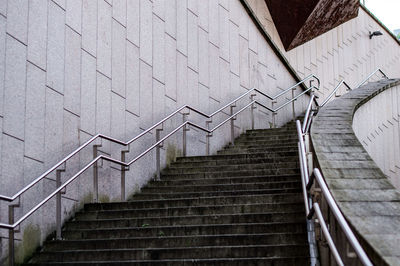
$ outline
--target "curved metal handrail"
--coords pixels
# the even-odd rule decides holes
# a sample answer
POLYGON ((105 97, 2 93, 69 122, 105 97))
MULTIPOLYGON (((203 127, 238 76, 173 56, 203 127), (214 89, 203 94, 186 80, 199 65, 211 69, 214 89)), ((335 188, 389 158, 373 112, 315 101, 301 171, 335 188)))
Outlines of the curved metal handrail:
MULTIPOLYGON (((367 266, 372 266, 372 263, 361 246, 340 210, 326 184, 318 168, 314 168, 311 177, 309 173, 306 154, 306 149, 304 141, 304 136, 306 135, 299 120, 297 120, 296 123, 297 132, 299 140, 298 145, 301 174, 302 188, 305 207, 306 216, 308 220, 312 220, 314 213, 317 217, 326 240, 338 265, 344 265, 334 242, 330 234, 323 215, 317 202, 313 203, 312 198, 309 194, 309 192, 315 180, 318 184, 327 202, 339 225, 342 229, 351 245, 355 251, 362 263, 367 266)), ((303 128, 306 123, 308 122, 304 121, 303 128)))
POLYGON ((337 90, 342 86, 340 85, 345 85, 347 87, 346 90, 347 91, 348 91, 352 90, 350 86, 343 80, 341 80, 334 89, 323 102, 320 106, 321 108, 334 96, 332 95, 336 95, 337 90))
MULTIPOLYGON (((0 195, 0 200, 11 202, 15 200, 36 184, 58 168, 65 163, 75 155, 90 144, 98 139, 104 139, 120 145, 127 146, 156 128, 175 115, 185 109, 188 109, 204 117, 209 119, 214 116, 252 92, 256 92, 269 99, 274 100, 278 98, 287 92, 298 86, 303 83, 311 79, 315 79, 318 83, 318 87, 312 86, 314 88, 319 89, 320 83, 319 78, 312 74, 305 78, 301 81, 290 87, 284 91, 274 96, 271 96, 255 88, 249 90, 232 101, 225 105, 220 108, 209 115, 188 105, 184 105, 179 108, 158 122, 153 125, 130 140, 126 142, 102 134, 98 134, 94 136, 54 165, 54 166, 49 169, 42 174, 12 196, 0 195)), ((271 110, 270 111, 275 112, 278 110, 271 110)), ((303 92, 301 95, 305 94, 303 92)), ((309 88, 307 91, 311 89, 309 88)))
POLYGON ((388 76, 379 68, 377 68, 377 69, 370 73, 363 81, 358 84, 355 88, 359 88, 360 87, 364 84, 374 75, 378 72, 380 72, 385 79, 388 79, 388 76))

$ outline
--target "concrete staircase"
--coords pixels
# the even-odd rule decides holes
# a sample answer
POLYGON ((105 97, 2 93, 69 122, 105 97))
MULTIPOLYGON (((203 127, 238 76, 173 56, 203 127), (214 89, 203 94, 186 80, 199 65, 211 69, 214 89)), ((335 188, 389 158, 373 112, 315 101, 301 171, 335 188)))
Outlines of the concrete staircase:
POLYGON ((77 265, 247 265, 309 265, 309 253, 298 163, 296 131, 294 123, 289 123, 284 128, 263 130, 250 130, 235 140, 235 146, 228 146, 216 155, 179 158, 169 168, 164 170, 160 181, 152 181, 128 202, 93 204, 86 204, 83 210, 76 214, 75 218, 64 225, 63 236, 66 240, 58 241, 47 241, 42 250, 31 259, 30 263, 54 265, 62 264, 77 265))

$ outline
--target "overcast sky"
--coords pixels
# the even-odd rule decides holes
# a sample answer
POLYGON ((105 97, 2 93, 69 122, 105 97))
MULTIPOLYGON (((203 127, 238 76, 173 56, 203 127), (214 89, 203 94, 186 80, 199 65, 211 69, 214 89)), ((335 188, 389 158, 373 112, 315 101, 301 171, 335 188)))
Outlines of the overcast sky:
MULTIPOLYGON (((365 4, 368 9, 381 21, 391 30, 400 29, 400 0, 365 0, 365 4)), ((363 2, 363 0, 360 1, 363 2)))

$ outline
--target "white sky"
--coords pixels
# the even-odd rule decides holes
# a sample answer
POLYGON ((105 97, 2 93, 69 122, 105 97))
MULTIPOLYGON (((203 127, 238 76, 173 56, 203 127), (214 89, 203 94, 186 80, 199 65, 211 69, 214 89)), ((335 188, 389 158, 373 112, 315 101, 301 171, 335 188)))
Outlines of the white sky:
MULTIPOLYGON (((391 30, 400 29, 400 0, 365 0, 365 6, 382 22, 391 30)), ((363 2, 363 0, 360 1, 363 2)))

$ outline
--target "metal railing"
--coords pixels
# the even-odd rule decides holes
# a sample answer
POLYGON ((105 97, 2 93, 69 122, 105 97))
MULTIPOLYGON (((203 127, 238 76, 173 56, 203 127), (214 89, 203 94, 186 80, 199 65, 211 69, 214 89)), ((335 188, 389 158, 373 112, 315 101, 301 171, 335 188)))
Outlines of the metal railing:
POLYGON ((372 72, 362 81, 354 88, 358 88, 365 84, 368 80, 378 72, 380 72, 381 73, 383 78, 388 79, 388 76, 379 68, 378 68, 372 72))
POLYGON ((190 127, 196 128, 206 133, 206 154, 209 155, 210 145, 209 137, 212 137, 213 132, 229 121, 231 122, 231 140, 234 145, 234 122, 237 116, 245 110, 250 107, 251 121, 251 126, 254 130, 254 113, 255 105, 260 106, 272 112, 274 117, 278 111, 288 104, 292 103, 294 113, 294 102, 300 97, 309 91, 315 89, 319 90, 320 80, 314 75, 309 75, 301 81, 274 96, 271 96, 254 88, 241 95, 209 115, 199 110, 188 105, 184 105, 130 140, 126 142, 101 134, 97 134, 84 143, 22 189, 12 196, 0 195, 0 200, 11 202, 18 201, 15 203, 8 205, 8 224, 4 223, 0 223, 0 228, 9 229, 9 265, 14 265, 14 233, 19 232, 19 225, 34 213, 53 197, 56 197, 56 238, 61 240, 61 194, 65 194, 67 186, 75 180, 91 167, 93 167, 93 202, 98 202, 98 162, 104 160, 121 166, 121 200, 125 201, 125 172, 129 170, 129 166, 154 149, 156 149, 156 164, 157 178, 160 178, 160 149, 163 145, 164 141, 182 129, 182 146, 183 156, 186 156, 186 133, 190 127), (16 221, 14 215, 14 209, 21 206, 21 196, 31 188, 55 171, 56 175, 56 184, 57 188, 49 195, 33 207, 29 211, 16 221), (65 182, 61 185, 61 173, 66 170, 66 163, 75 155, 94 142, 93 149, 93 159, 65 182), (130 149, 131 144, 154 129, 156 130, 156 142, 133 159, 127 162, 125 158, 130 149), (119 160, 103 155, 98 155, 98 149, 103 144, 95 144, 96 140, 106 140, 127 147, 127 149, 121 151, 121 159, 119 160), (270 108, 253 98, 259 94, 273 101, 290 91, 292 91, 292 99, 275 108, 270 108), (183 115, 183 122, 169 133, 161 138, 160 132, 164 130, 164 123, 178 113, 183 115), (211 129, 209 127, 213 117, 218 114, 230 106, 230 113, 227 118, 211 129), (206 127, 201 126, 186 120, 191 111, 209 120, 205 121, 206 127), (250 102, 236 112, 233 111, 238 101, 248 95, 250 95, 250 102), (294 97, 294 90, 306 81, 310 81, 310 85, 305 91, 294 97), (311 84, 314 80, 318 83, 316 87, 311 84))
POLYGON ((304 203, 307 220, 312 220, 315 214, 317 216, 317 220, 321 227, 323 235, 324 235, 332 254, 338 265, 344 265, 336 246, 332 238, 318 203, 313 201, 310 191, 314 183, 317 183, 338 223, 363 265, 372 266, 372 263, 361 246, 337 205, 329 190, 319 169, 315 168, 311 171, 313 167, 312 154, 310 148, 308 129, 313 115, 311 111, 313 101, 313 97, 311 97, 304 119, 303 124, 298 120, 296 121, 296 125, 299 142, 298 143, 299 158, 301 175, 301 179, 304 203))
POLYGON ((337 92, 339 88, 343 85, 347 86, 346 87, 346 91, 348 91, 352 90, 350 86, 343 80, 341 80, 328 96, 328 97, 318 106, 323 107, 333 96, 338 97, 337 92))

